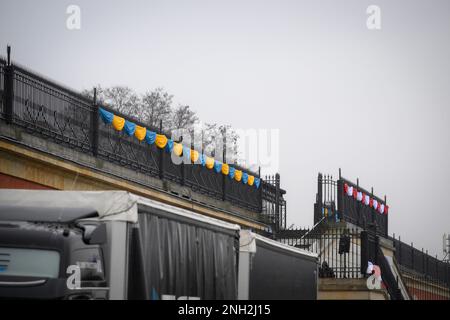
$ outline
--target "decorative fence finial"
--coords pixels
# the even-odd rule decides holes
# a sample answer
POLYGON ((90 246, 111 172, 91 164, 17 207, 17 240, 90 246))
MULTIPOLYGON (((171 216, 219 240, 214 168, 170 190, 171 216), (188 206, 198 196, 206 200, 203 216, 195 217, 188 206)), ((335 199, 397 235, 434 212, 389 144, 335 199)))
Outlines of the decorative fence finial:
POLYGON ((11 46, 9 45, 7 45, 7 64, 8 66, 11 65, 10 55, 11 53, 11 46))

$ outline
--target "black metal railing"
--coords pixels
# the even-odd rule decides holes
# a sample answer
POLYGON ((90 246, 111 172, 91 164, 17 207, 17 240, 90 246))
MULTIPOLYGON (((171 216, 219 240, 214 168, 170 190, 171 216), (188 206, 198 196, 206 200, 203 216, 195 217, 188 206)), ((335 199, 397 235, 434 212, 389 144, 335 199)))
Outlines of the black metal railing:
POLYGON ((450 300, 450 287, 441 281, 431 278, 424 274, 418 273, 406 268, 400 267, 401 272, 403 275, 403 279, 412 299, 417 300, 450 300))
POLYGON ((270 219, 268 220, 274 221, 275 228, 274 232, 281 230, 286 229, 287 219, 287 205, 285 200, 283 196, 286 192, 280 188, 280 174, 266 176, 262 185, 261 192, 260 196, 262 200, 262 212, 270 219))
MULTIPOLYGON (((279 174, 275 180, 261 181, 260 188, 243 184, 199 165, 182 164, 177 165, 172 162, 171 155, 153 145, 149 145, 114 129, 99 120, 99 104, 66 87, 20 66, 11 64, 0 58, 0 118, 9 124, 19 127, 28 132, 64 145, 71 149, 75 149, 148 175, 188 187, 195 191, 217 199, 227 201, 235 205, 257 213, 277 229, 285 227, 286 221, 286 203, 283 197, 285 191, 280 188, 279 174)), ((156 132, 163 133, 161 128, 153 128, 103 105, 102 108, 112 111, 116 114, 156 132)), ((259 178, 259 173, 255 173, 236 165, 236 168, 259 178)))
POLYGON ((9 116, 14 124, 24 127, 27 131, 40 134, 61 143, 65 143, 71 147, 89 152, 92 149, 90 136, 92 128, 90 127, 93 110, 91 103, 79 95, 73 93, 56 85, 52 85, 46 80, 38 76, 32 74, 28 71, 18 66, 7 66, 6 68, 8 75, 5 80, 5 85, 8 85, 8 77, 12 77, 13 90, 12 105, 12 112, 9 116))
MULTIPOLYGON (((358 180, 354 183, 344 178, 340 174, 338 179, 334 181, 333 176, 318 174, 318 190, 316 196, 316 202, 314 208, 314 224, 323 219, 326 222, 348 222, 357 226, 364 230, 369 230, 373 227, 376 235, 392 240, 395 248, 395 258, 402 271, 413 273, 416 277, 420 276, 424 279, 429 279, 431 283, 437 283, 450 288, 450 264, 437 260, 437 258, 429 256, 427 252, 417 250, 410 245, 404 243, 399 240, 388 236, 388 215, 379 213, 372 208, 363 204, 352 197, 346 195, 344 189, 345 184, 352 187, 378 201, 378 203, 386 205, 386 197, 382 199, 374 195, 373 190, 369 191, 361 187, 358 180)), ((372 252, 372 257, 377 252, 369 249, 363 249, 365 253, 372 252)), ((365 258, 362 267, 364 269, 368 260, 365 258)))
POLYGON ((277 240, 283 243, 314 253, 318 254, 320 267, 319 270, 319 277, 332 278, 362 278, 365 276, 361 272, 361 258, 360 231, 355 228, 344 228, 337 227, 329 228, 325 225, 310 229, 306 229, 284 230, 277 233, 277 240))
POLYGON ((445 287, 450 288, 450 264, 428 254, 428 251, 420 250, 414 248, 413 244, 407 244, 401 241, 399 236, 398 240, 395 236, 389 238, 393 241, 395 252, 395 259, 405 273, 406 272, 411 275, 425 279, 433 280, 435 282, 445 287))
POLYGON ((388 233, 388 215, 380 213, 372 207, 366 205, 352 197, 346 195, 344 189, 345 184, 352 187, 376 200, 380 204, 386 205, 386 199, 383 200, 373 194, 373 190, 370 192, 361 187, 358 182, 356 184, 340 176, 336 181, 329 175, 323 175, 319 173, 318 178, 318 191, 316 195, 316 200, 314 212, 314 224, 326 215, 328 219, 348 222, 365 229, 370 224, 376 224, 378 232, 386 237, 388 233))
POLYGON ((0 58, 0 117, 3 113, 4 115, 4 68, 6 65, 6 61, 0 58))
POLYGON ((404 299, 398 285, 398 280, 394 275, 389 264, 380 247, 379 238, 374 232, 362 231, 358 228, 349 228, 342 224, 331 222, 324 216, 312 229, 305 229, 283 230, 276 234, 278 241, 293 246, 318 254, 320 267, 319 268, 319 277, 326 278, 337 278, 364 279, 368 277, 366 273, 369 261, 380 267, 384 286, 387 290, 391 299, 399 300, 404 299))

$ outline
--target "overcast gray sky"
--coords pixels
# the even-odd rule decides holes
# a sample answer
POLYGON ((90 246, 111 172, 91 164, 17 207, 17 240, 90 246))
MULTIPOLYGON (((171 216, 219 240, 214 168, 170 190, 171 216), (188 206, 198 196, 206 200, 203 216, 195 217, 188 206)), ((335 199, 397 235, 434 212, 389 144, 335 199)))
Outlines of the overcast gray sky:
POLYGON ((160 86, 175 95, 175 101, 190 105, 204 121, 225 123, 237 128, 280 128, 280 171, 288 202, 288 222, 304 227, 312 224, 317 175, 319 171, 336 175, 340 166, 344 176, 355 181, 359 176, 361 185, 367 189, 373 186, 378 196, 388 195, 390 233, 400 234, 403 240, 442 256, 442 234, 450 231, 450 216, 448 186, 450 175, 450 0, 401 1, 397 0, 313 1, 236 1, 232 0, 210 1, 10 1, 0 0, 0 49, 5 52, 7 43, 12 45, 14 60, 78 90, 94 86, 127 85, 140 92, 160 86), (66 9, 72 3, 81 8, 81 30, 66 29, 66 9), (373 3, 381 8, 381 30, 368 30, 366 8, 373 3))

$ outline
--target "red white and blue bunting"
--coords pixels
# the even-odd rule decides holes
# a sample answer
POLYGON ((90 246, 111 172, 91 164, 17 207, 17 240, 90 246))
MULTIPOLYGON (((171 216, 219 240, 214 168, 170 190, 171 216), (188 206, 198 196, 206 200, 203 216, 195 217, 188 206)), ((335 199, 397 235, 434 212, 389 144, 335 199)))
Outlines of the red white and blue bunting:
POLYGON ((357 187, 352 186, 345 183, 344 186, 344 192, 347 196, 352 197, 357 201, 362 203, 364 205, 368 206, 372 208, 377 212, 381 214, 388 214, 389 206, 386 205, 373 198, 361 191, 357 190, 357 187))

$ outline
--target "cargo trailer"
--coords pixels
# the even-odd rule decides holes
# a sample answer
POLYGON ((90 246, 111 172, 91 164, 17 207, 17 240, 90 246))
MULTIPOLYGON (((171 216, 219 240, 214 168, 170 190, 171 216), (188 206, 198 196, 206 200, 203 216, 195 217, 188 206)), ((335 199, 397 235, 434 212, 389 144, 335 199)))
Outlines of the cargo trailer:
POLYGON ((121 191, 86 191, 0 190, 0 273, 0 298, 67 299, 238 299, 238 284, 239 226, 208 217, 186 210, 121 191))
POLYGON ((317 294, 318 260, 318 255, 307 251, 290 246, 281 243, 254 233, 248 230, 241 230, 240 237, 239 278, 239 300, 317 300, 317 294))

